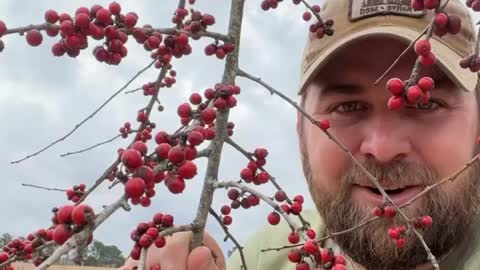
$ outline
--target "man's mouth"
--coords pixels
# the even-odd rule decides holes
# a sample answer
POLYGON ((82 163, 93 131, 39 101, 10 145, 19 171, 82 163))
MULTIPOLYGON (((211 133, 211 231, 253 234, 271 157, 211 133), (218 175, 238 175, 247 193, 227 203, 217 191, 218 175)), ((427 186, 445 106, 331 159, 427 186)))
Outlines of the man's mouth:
MULTIPOLYGON (((383 187, 388 196, 398 205, 402 204, 408 201, 414 197, 424 189, 424 187, 420 185, 402 185, 404 186, 399 186, 383 187)), ((383 202, 383 198, 379 190, 372 186, 366 186, 354 184, 353 186, 352 195, 356 200, 369 202, 369 204, 381 205, 383 202)))

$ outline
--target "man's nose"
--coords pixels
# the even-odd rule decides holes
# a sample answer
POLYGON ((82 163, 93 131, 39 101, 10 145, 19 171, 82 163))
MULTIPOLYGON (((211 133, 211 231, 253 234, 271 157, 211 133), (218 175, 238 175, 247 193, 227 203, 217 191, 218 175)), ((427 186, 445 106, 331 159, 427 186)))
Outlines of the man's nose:
POLYGON ((372 159, 379 163, 386 163, 403 160, 412 152, 412 144, 411 140, 412 136, 409 125, 399 118, 387 113, 389 115, 380 116, 365 123, 362 141, 360 147, 360 152, 363 159, 371 160, 372 159))

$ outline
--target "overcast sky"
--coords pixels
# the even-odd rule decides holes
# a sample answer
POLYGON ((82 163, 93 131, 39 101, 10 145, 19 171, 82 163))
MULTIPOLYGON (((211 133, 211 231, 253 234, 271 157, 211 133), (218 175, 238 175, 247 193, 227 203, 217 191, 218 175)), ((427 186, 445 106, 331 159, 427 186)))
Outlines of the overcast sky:
MULTIPOLYGON (((61 158, 60 154, 90 146, 115 135, 126 120, 135 123, 136 111, 145 106, 148 99, 140 93, 119 96, 69 138, 40 155, 13 165, 9 163, 45 146, 68 132, 122 86, 138 71, 150 62, 149 54, 131 38, 127 44, 129 54, 118 67, 96 62, 91 52, 99 41, 89 40, 89 46, 76 60, 66 56, 58 58, 51 55, 50 46, 59 39, 44 36, 44 44, 33 49, 26 43, 24 37, 10 35, 2 38, 6 48, 0 55, 0 122, 3 127, 1 143, 0 168, 4 175, 0 192, 0 234, 6 232, 19 236, 50 225, 51 208, 67 203, 65 193, 35 189, 20 185, 26 183, 66 189, 80 182, 90 186, 114 160, 117 148, 126 146, 130 139, 117 141, 85 153, 61 158)), ((233 140, 251 152, 257 147, 266 147, 269 151, 266 168, 291 195, 305 194, 307 207, 313 207, 302 174, 295 131, 296 115, 294 109, 277 97, 252 82, 239 78, 236 83, 243 89, 238 98, 238 106, 231 111, 230 118, 236 125, 233 140)), ((298 85, 300 60, 309 25, 300 19, 304 9, 285 1, 276 10, 265 12, 259 8, 260 1, 247 1, 241 41, 240 67, 250 73, 260 77, 292 98, 298 85)), ((133 244, 128 235, 138 222, 149 220, 156 211, 173 214, 177 225, 191 222, 197 208, 206 162, 204 158, 198 162, 198 176, 187 182, 185 193, 173 196, 160 184, 150 208, 134 206, 130 212, 119 210, 95 232, 95 237, 104 243, 117 245, 127 256, 133 244)), ((174 61, 178 82, 174 87, 162 89, 159 97, 165 107, 164 112, 154 114, 152 118, 160 130, 172 132, 178 128, 179 122, 176 112, 178 104, 187 101, 190 94, 211 87, 221 80, 224 61, 203 55, 203 47, 212 40, 193 41, 193 54, 174 61)), ((26 0, 21 1, 1 0, 0 5, 0 18, 10 27, 42 23, 44 11, 52 9, 73 14, 80 1, 26 0)), ((171 27, 171 16, 177 4, 174 0, 157 1, 119 1, 124 11, 138 12, 140 25, 148 23, 158 27, 171 27)), ((233 223, 230 227, 240 242, 244 242, 250 234, 266 223, 266 216, 270 210, 263 205, 254 209, 233 211, 233 223)), ((229 1, 197 0, 196 9, 213 14, 217 24, 210 30, 225 33, 228 23, 229 1)), ((248 162, 243 156, 225 144, 219 179, 237 179, 240 171, 248 162)), ((110 191, 105 183, 86 200, 99 212, 103 205, 113 202, 124 190, 120 185, 110 191)), ((129 89, 136 88, 156 78, 158 71, 152 68, 136 80, 129 89)), ((210 219, 208 229, 220 243, 224 235, 220 227, 210 219)), ((228 202, 225 191, 218 191, 214 201, 215 209, 219 210, 222 204, 228 202)), ((110 1, 89 1, 80 2, 87 7, 97 3, 107 6, 110 1)), ((234 246, 229 242, 221 243, 225 251, 234 246)), ((260 189, 271 194, 274 188, 265 186, 260 189)))

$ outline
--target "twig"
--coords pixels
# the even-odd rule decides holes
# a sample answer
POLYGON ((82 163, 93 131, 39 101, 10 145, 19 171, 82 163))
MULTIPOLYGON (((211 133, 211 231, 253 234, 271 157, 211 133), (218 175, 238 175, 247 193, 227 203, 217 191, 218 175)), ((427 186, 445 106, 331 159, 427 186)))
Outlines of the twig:
MULTIPOLYGON (((254 160, 251 156, 252 156, 252 154, 245 150, 240 146, 234 142, 230 137, 226 138, 225 142, 232 146, 239 151, 244 155, 251 161, 255 161, 254 160)), ((282 191, 284 192, 286 196, 286 200, 289 204, 293 204, 293 203, 286 193, 280 186, 272 175, 262 167, 258 168, 263 172, 267 172, 269 176, 269 179, 274 186, 275 186, 278 191, 282 191)), ((310 226, 309 222, 305 220, 301 214, 298 215, 298 216, 300 220, 306 229, 310 226)))
POLYGON ((210 207, 209 212, 218 222, 224 231, 226 235, 225 241, 229 238, 230 238, 237 248, 240 254, 241 259, 242 263, 241 269, 243 270, 247 270, 247 266, 245 260, 243 250, 243 248, 233 236, 229 231, 227 227, 222 221, 218 214, 210 207))
POLYGON ((133 89, 125 92, 124 94, 134 93, 135 92, 139 91, 143 89, 143 87, 138 87, 140 88, 133 89))
MULTIPOLYGON (((68 152, 60 155, 61 157, 65 157, 66 156, 75 154, 82 153, 95 148, 104 144, 106 144, 113 141, 118 138, 122 136, 123 135, 119 134, 115 136, 114 137, 102 142, 96 144, 87 148, 80 150, 72 152, 68 152)), ((137 132, 135 131, 131 131, 128 133, 137 132)))
POLYGON ((290 218, 286 212, 275 202, 269 197, 261 193, 260 192, 245 185, 234 181, 226 181, 224 182, 218 182, 214 183, 214 187, 217 188, 222 188, 235 187, 245 192, 248 192, 257 196, 268 204, 282 215, 290 227, 292 231, 297 231, 296 225, 295 224, 290 218))
POLYGON ((142 248, 141 251, 141 253, 138 266, 137 269, 138 270, 145 270, 146 264, 146 257, 148 256, 146 256, 148 248, 142 248))
POLYGON ((63 189, 53 188, 49 188, 41 186, 30 184, 28 184, 22 183, 22 186, 28 186, 36 188, 43 189, 51 191, 56 191, 65 192, 68 190, 63 189))
POLYGON ((141 70, 134 76, 121 88, 116 92, 109 98, 98 108, 91 114, 86 118, 75 126, 71 131, 59 139, 38 151, 32 154, 28 155, 20 160, 12 161, 11 164, 18 163, 29 158, 37 155, 41 153, 56 144, 64 140, 72 134, 83 124, 90 119, 97 113, 105 106, 116 96, 126 88, 130 85, 131 81, 132 82, 139 76, 154 64, 156 60, 155 60, 151 62, 151 63, 141 70))
POLYGON ((431 26, 433 23, 433 21, 431 21, 429 25, 424 29, 416 39, 412 41, 409 45, 395 60, 390 66, 374 83, 374 85, 377 85, 395 66, 400 60, 414 45, 427 31, 431 26))

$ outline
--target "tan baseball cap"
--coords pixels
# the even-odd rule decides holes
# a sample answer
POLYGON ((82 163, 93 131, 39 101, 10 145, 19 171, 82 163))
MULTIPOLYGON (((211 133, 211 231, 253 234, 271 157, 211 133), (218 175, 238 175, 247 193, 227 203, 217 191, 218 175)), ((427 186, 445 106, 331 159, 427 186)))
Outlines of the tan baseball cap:
MULTIPOLYGON (((341 49, 358 39, 370 36, 388 36, 399 39, 408 44, 419 36, 431 21, 434 14, 434 10, 414 11, 411 7, 411 0, 326 0, 320 14, 323 20, 334 19, 334 33, 331 37, 326 35, 321 39, 317 39, 314 33, 309 34, 302 58, 301 77, 301 82, 298 94, 302 95, 306 87, 331 58, 341 49)), ((432 51, 436 56, 438 66, 451 78, 454 83, 465 90, 474 91, 478 78, 478 73, 460 67, 459 63, 461 59, 473 53, 476 39, 475 32, 471 16, 465 4, 458 0, 450 0, 444 11, 449 15, 456 15, 462 18, 462 29, 457 35, 447 34, 441 37, 434 34, 430 40, 432 51)))

